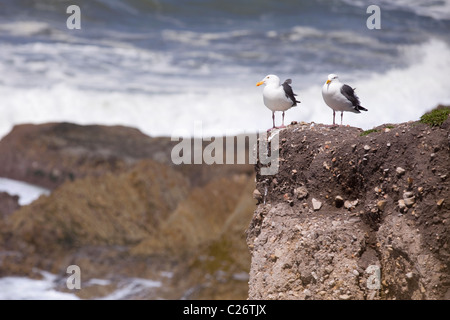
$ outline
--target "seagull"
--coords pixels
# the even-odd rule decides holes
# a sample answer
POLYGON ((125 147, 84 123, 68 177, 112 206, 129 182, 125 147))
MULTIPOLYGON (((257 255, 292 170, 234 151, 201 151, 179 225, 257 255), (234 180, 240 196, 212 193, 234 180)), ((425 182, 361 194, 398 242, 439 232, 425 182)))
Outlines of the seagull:
POLYGON ((355 113, 360 113, 360 110, 369 111, 360 105, 359 99, 356 95, 353 88, 346 84, 342 84, 339 80, 338 76, 334 74, 329 74, 328 79, 324 85, 322 89, 322 95, 325 102, 333 111, 333 127, 335 124, 335 111, 341 111, 341 126, 342 124, 343 116, 343 112, 347 111, 355 113))
POLYGON ((278 128, 275 125, 275 111, 282 111, 282 126, 279 128, 284 128, 284 119, 285 111, 297 105, 301 101, 297 101, 294 94, 291 86, 292 80, 288 78, 281 86, 279 77, 275 75, 267 75, 264 79, 256 84, 256 87, 265 84, 263 92, 263 98, 265 106, 271 110, 272 110, 273 128, 278 128))

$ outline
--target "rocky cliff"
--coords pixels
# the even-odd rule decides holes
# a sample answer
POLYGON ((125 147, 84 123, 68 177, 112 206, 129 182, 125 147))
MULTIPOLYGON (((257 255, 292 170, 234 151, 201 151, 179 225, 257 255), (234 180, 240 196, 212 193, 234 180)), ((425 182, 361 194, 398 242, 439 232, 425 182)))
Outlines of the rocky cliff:
POLYGON ((353 127, 330 127, 312 124, 298 124, 279 131, 280 157, 278 172, 272 176, 260 175, 262 164, 257 165, 257 181, 254 193, 259 202, 247 233, 247 243, 251 252, 251 264, 249 286, 249 299, 450 299, 450 193, 449 189, 450 157, 450 117, 445 122, 438 125, 414 122, 381 126, 365 132, 353 127))

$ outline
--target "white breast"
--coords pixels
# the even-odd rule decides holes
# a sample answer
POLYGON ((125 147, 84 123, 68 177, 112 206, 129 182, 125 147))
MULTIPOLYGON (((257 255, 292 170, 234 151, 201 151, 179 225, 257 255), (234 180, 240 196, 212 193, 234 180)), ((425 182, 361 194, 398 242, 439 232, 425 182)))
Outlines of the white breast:
POLYGON ((286 111, 292 107, 293 103, 290 99, 286 97, 286 95, 282 86, 277 87, 266 85, 263 91, 263 95, 264 103, 266 107, 273 111, 286 111))

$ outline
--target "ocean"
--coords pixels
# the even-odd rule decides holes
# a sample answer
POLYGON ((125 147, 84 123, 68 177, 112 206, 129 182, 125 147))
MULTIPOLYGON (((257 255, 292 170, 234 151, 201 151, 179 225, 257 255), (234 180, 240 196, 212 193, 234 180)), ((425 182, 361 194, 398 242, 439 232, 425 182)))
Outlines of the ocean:
MULTIPOLYGON (((363 104, 369 111, 362 114, 345 114, 343 123, 367 129, 385 123, 394 123, 415 120, 438 104, 450 104, 450 86, 447 78, 450 73, 450 1, 406 0, 338 1, 200 0, 187 1, 173 0, 91 0, 87 1, 39 0, 2 0, 0 4, 0 138, 7 134, 15 124, 66 121, 82 124, 124 125, 134 127, 151 136, 170 136, 177 130, 193 135, 195 121, 201 121, 203 136, 262 131, 272 126, 271 111, 263 105, 261 88, 254 85, 268 74, 276 74, 283 80, 290 77, 301 104, 286 113, 286 122, 299 121, 331 124, 333 112, 323 102, 321 88, 329 73, 337 73, 342 81, 354 87, 363 104), (80 6, 80 29, 67 29, 67 21, 71 15, 65 12, 70 4, 80 6), (381 29, 368 29, 366 21, 372 15, 366 11, 370 4, 379 5, 381 29)), ((277 113, 277 123, 281 122, 281 115, 277 113)))
MULTIPOLYGON (((450 0, 373 0, 369 1, 245 0, 88 0, 1 0, 0 6, 0 138, 4 137, 17 124, 67 121, 82 124, 122 125, 134 127, 151 136, 172 136, 176 131, 194 135, 200 121, 203 136, 245 133, 264 131, 272 126, 271 111, 264 106, 261 87, 255 85, 268 74, 276 74, 283 80, 291 77, 294 91, 301 102, 299 106, 286 112, 286 122, 299 121, 332 124, 332 112, 323 101, 320 89, 330 73, 338 74, 341 81, 353 86, 362 103, 369 111, 361 114, 345 113, 344 123, 366 129, 386 123, 396 123, 419 119, 421 115, 439 104, 450 104, 450 0), (380 29, 368 29, 368 5, 377 5, 380 9, 380 29), (80 7, 80 29, 68 29, 67 21, 72 16, 66 10, 71 4, 80 7)), ((42 280, 13 277, 0 278, 0 299, 76 299, 75 295, 55 291, 56 276, 44 272, 42 280)), ((48 191, 3 179, 0 183, 3 190, 20 195, 23 205, 48 191)), ((126 299, 135 288, 134 281, 108 298, 126 299)), ((152 288, 161 284, 156 281, 142 286, 152 288)), ((281 115, 277 113, 277 124, 281 122, 281 115)))

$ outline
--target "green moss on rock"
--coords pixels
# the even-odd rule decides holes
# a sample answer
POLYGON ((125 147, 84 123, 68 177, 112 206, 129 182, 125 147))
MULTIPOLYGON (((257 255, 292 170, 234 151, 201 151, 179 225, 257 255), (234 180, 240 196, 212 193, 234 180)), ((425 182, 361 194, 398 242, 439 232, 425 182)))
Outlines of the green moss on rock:
POLYGON ((443 122, 447 119, 450 113, 450 107, 446 106, 440 106, 435 109, 421 116, 420 121, 422 123, 430 125, 431 127, 440 126, 441 126, 443 122))

